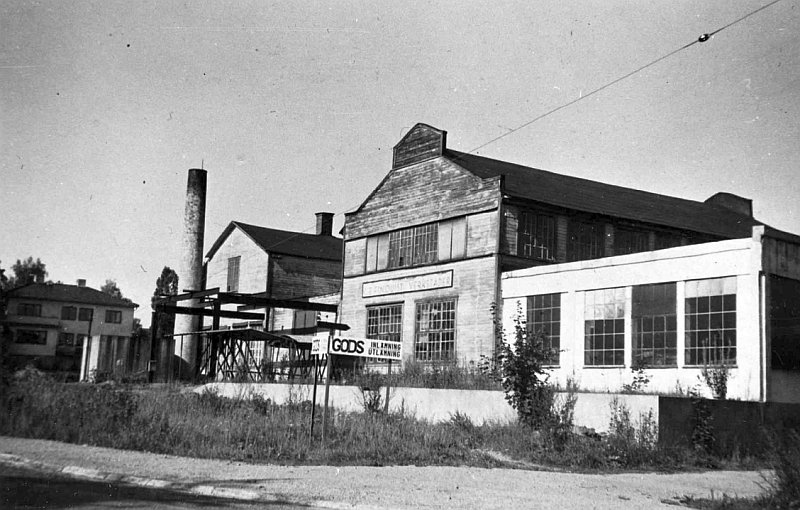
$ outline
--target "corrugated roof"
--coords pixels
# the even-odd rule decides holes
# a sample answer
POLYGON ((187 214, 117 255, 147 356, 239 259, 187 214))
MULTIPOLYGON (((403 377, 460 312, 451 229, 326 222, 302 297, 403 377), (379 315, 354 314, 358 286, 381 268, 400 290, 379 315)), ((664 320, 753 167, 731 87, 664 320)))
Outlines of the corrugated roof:
POLYGON ((211 257, 234 228, 239 228, 266 252, 279 254, 338 261, 342 261, 342 239, 332 236, 300 233, 257 226, 235 221, 232 221, 228 226, 209 251, 207 256, 211 257))
MULTIPOLYGON (((507 195, 578 211, 622 218, 730 238, 742 238, 752 236, 752 226, 764 224, 749 216, 712 204, 677 198, 560 174, 447 149, 444 155, 456 164, 482 178, 504 176, 504 191, 507 195)), ((779 231, 769 228, 775 233, 786 234, 779 231)))
POLYGON ((55 283, 34 283, 13 289, 6 293, 9 298, 35 299, 37 300, 65 302, 125 308, 133 308, 139 306, 131 301, 120 299, 90 287, 81 287, 74 285, 55 283))

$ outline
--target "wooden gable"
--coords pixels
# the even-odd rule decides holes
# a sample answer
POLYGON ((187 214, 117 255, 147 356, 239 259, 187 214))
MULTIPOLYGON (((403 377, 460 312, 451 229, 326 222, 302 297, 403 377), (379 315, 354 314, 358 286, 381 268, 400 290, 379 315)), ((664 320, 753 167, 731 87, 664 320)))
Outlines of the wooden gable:
POLYGON ((393 169, 405 166, 436 157, 441 156, 446 146, 446 131, 442 131, 425 124, 418 123, 394 146, 393 153, 393 169))

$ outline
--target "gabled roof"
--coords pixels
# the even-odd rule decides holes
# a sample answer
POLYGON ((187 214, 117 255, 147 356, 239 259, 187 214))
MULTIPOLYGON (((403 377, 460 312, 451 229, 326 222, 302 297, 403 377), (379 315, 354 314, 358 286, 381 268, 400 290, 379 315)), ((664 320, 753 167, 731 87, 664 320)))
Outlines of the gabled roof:
POLYGON ((239 229, 267 253, 279 254, 327 260, 342 261, 342 239, 332 236, 300 233, 257 226, 235 221, 232 221, 214 243, 207 254, 207 258, 211 258, 234 229, 239 229))
MULTIPOLYGON (((484 179, 500 176, 504 178, 503 192, 510 196, 577 211, 621 218, 729 238, 742 238, 752 236, 752 226, 764 224, 750 216, 713 204, 677 198, 560 174, 447 149, 443 156, 456 164, 484 179)), ((800 239, 796 236, 769 228, 770 232, 779 236, 800 239)))
POLYGON ((128 300, 118 298, 89 287, 57 283, 34 283, 9 290, 5 295, 10 298, 65 302, 123 308, 135 308, 139 305, 128 300))

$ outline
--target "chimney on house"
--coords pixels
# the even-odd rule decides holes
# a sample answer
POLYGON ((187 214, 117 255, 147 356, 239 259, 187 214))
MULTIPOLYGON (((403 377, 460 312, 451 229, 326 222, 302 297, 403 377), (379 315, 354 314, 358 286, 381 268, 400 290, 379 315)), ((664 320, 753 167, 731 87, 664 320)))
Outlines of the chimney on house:
POLYGON ((333 213, 325 212, 317 212, 316 215, 316 234, 326 236, 332 236, 333 219, 334 215, 333 213))
POLYGON ((705 200, 705 203, 718 206, 752 218, 753 214, 752 207, 752 200, 731 193, 719 192, 705 200))
POLYGON ((77 279, 77 286, 80 287, 85 287, 86 285, 86 280, 84 279, 77 279))

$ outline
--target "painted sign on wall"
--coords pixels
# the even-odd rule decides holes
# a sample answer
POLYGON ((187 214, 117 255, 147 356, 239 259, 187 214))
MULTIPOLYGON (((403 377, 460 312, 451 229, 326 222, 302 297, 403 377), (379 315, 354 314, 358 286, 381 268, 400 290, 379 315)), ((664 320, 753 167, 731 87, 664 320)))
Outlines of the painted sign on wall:
POLYGON ((400 278, 363 283, 362 290, 362 296, 363 298, 385 295, 411 292, 443 288, 452 287, 453 283, 453 270, 439 272, 400 278))

